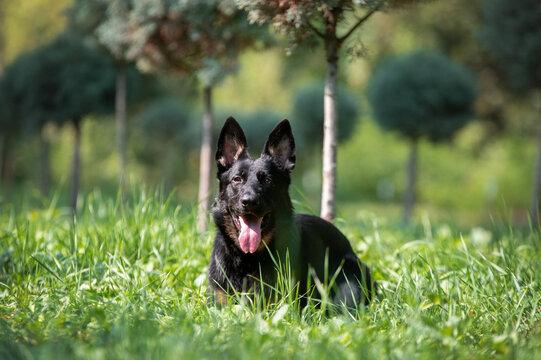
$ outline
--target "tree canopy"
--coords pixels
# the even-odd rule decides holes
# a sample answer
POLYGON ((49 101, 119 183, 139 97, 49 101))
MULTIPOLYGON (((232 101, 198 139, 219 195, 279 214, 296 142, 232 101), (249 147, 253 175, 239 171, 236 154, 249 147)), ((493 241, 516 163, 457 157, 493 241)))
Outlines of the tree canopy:
POLYGON ((473 117, 473 106, 476 96, 476 85, 470 71, 439 53, 426 51, 419 51, 410 54, 390 59, 378 68, 371 78, 368 90, 368 96, 373 108, 376 121, 385 129, 398 131, 402 135, 410 140, 410 153, 407 166, 406 186, 404 194, 404 220, 408 223, 413 213, 417 172, 417 146, 419 138, 426 137, 433 141, 441 141, 449 139, 473 117))
POLYGON ((31 55, 27 53, 19 56, 17 59, 9 64, 0 78, 0 129, 2 133, 12 135, 21 130, 23 126, 20 115, 23 103, 25 99, 24 92, 24 85, 27 74, 28 67, 32 60, 31 55))
POLYGON ((438 53, 424 51, 420 51, 400 57, 392 58, 379 67, 371 78, 368 90, 368 96, 373 108, 376 120, 385 129, 394 130, 411 139, 417 139, 424 136, 434 141, 447 139, 468 122, 473 117, 473 106, 476 96, 476 88, 473 76, 469 70, 438 53))
POLYGON ((149 1, 117 0, 108 1, 100 0, 76 0, 74 6, 68 12, 71 25, 86 35, 92 35, 118 62, 136 62, 142 70, 154 72, 168 72, 183 75, 200 70, 200 80, 205 85, 215 86, 229 71, 235 70, 236 57, 241 49, 262 42, 268 42, 270 37, 261 35, 266 33, 263 29, 248 23, 245 14, 237 9, 233 2, 221 0, 181 1, 153 0, 149 1))
POLYGON ((166 98, 153 101, 144 108, 137 116, 137 122, 142 130, 150 137, 160 142, 173 141, 181 144, 186 148, 197 148, 199 135, 194 137, 195 133, 194 127, 191 123, 191 118, 190 109, 176 100, 171 98, 166 98))
POLYGON ((112 111, 114 99, 114 69, 111 62, 98 52, 85 45, 81 38, 68 33, 63 33, 50 43, 33 50, 27 60, 24 76, 21 80, 25 95, 22 107, 22 117, 34 127, 38 127, 47 121, 53 121, 61 124, 65 122, 78 120, 90 113, 100 113, 112 111))
MULTIPOLYGON (((192 1, 177 1, 153 0, 144 2, 131 1, 129 14, 122 19, 120 16, 112 17, 110 21, 117 23, 116 28, 123 29, 124 39, 128 39, 121 51, 134 55, 139 66, 150 71, 169 71, 173 73, 186 74, 205 67, 209 58, 220 59, 225 67, 229 66, 231 59, 235 58, 239 50, 258 41, 261 30, 244 20, 245 15, 230 1, 216 0, 192 1)), ((110 39, 111 44, 120 43, 113 37, 118 33, 112 23, 106 23, 97 31, 102 40, 110 39)))
MULTIPOLYGON (((484 23, 481 33, 481 39, 491 54, 498 60, 498 64, 506 76, 506 84, 512 89, 519 92, 527 92, 534 89, 541 89, 541 68, 538 63, 541 58, 541 7, 538 0, 494 0, 485 2, 484 13, 484 23)), ((530 212, 535 222, 539 220, 539 195, 541 191, 541 127, 538 136, 538 158, 535 167, 532 191, 532 196, 530 212)))
MULTIPOLYGON (((252 156, 258 156, 263 150, 268 135, 279 121, 283 119, 283 115, 271 109, 259 109, 246 113, 242 113, 238 115, 238 119, 242 126, 248 142, 248 150, 252 156)), ((229 112, 228 117, 233 113, 229 112)), ((226 116, 223 117, 225 120, 226 116)))
POLYGON ((484 25, 481 30, 480 35, 482 41, 491 54, 497 59, 502 69, 507 75, 507 83, 514 89, 518 91, 524 91, 534 88, 541 88, 541 66, 538 65, 541 58, 541 7, 538 0, 493 0, 485 2, 484 13, 484 25))
POLYGON ((7 133, 11 123, 14 119, 12 118, 10 109, 11 101, 7 98, 10 96, 10 92, 7 86, 5 78, 2 76, 0 76, 0 131, 3 133, 7 133))
MULTIPOLYGON (((272 24, 274 28, 288 36, 291 50, 300 45, 323 43, 326 62, 326 70, 324 100, 324 118, 323 135, 321 217, 327 220, 333 220, 335 213, 336 164, 337 154, 338 113, 337 106, 338 62, 340 55, 340 51, 344 44, 358 28, 364 24, 375 12, 392 7, 403 6, 419 2, 419 0, 314 0, 307 1, 295 0, 272 1, 258 0, 237 0, 240 6, 248 11, 248 15, 251 22, 261 24, 268 23, 272 24)), ((356 51, 354 45, 350 50, 356 51)))
MULTIPOLYGON (((292 124, 298 128, 297 135, 300 147, 308 145, 316 145, 320 146, 323 140, 324 104, 323 105, 324 86, 322 82, 314 82, 304 86, 297 91, 293 100, 293 111, 292 124)), ((359 101, 353 93, 345 87, 340 86, 338 102, 337 106, 338 110, 338 117, 340 120, 338 124, 338 142, 343 141, 352 136, 356 124, 360 115, 360 110, 359 101)))
POLYGON ((341 33, 338 37, 339 41, 344 41, 363 23, 366 18, 376 11, 396 7, 408 6, 419 2, 419 0, 314 0, 307 1, 299 0, 266 1, 262 0, 236 0, 240 7, 247 10, 250 21, 261 24, 270 23, 278 30, 288 36, 292 48, 304 43, 312 44, 319 37, 324 38, 327 31, 338 30, 325 28, 329 23, 340 24, 341 33), (350 15, 352 21, 342 21, 350 15), (359 14, 363 9, 365 13, 359 14))

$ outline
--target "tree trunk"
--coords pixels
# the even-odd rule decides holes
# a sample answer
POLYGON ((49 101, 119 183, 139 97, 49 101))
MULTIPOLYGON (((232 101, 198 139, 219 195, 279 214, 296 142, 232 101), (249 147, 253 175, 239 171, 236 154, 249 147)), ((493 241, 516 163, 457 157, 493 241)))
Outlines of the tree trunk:
POLYGON ((538 131, 538 151, 536 163, 535 168, 533 175, 533 182, 531 200, 531 204, 530 211, 532 220, 534 224, 538 224, 539 220, 539 195, 541 187, 541 125, 538 131))
POLYGON ((204 87, 204 112, 202 120, 203 127, 201 148, 200 155, 200 171, 199 186, 198 205, 197 226, 197 230, 204 233, 207 229, 207 220, 209 208, 209 201, 211 174, 212 162, 212 157, 211 153, 212 149, 212 89, 210 86, 204 87))
POLYGON ((336 177, 337 141, 338 118, 337 105, 338 95, 337 91, 338 59, 338 54, 339 44, 336 39, 326 40, 327 58, 327 65, 325 82, 324 103, 323 155, 322 169, 323 167, 322 182, 321 211, 320 216, 329 221, 335 217, 335 199, 336 177))
POLYGON ((410 153, 407 165, 406 174, 406 186, 404 196, 404 222, 408 223, 412 217, 415 200, 415 191, 417 176, 417 158, 418 140, 414 138, 411 143, 410 153))
MULTIPOLYGON (((11 196, 14 179, 15 173, 15 148, 14 144, 5 144, 5 151, 3 165, 3 174, 2 182, 3 180, 4 191, 7 196, 8 201, 11 197, 11 196)), ((7 142, 7 139, 3 141, 7 142)))
POLYGON ((81 123, 80 119, 73 119, 74 131, 74 144, 72 164, 72 170, 71 168, 72 176, 72 181, 71 204, 71 208, 74 215, 76 213, 77 205, 77 200, 79 187, 80 169, 80 158, 81 136, 81 123))
POLYGON ((117 149, 119 157, 119 183, 123 194, 124 192, 124 188, 126 172, 127 162, 126 150, 127 128, 126 106, 127 102, 126 81, 126 67, 122 64, 117 67, 115 104, 116 116, 116 125, 117 149))
POLYGON ((5 136, 4 134, 0 134, 0 184, 4 183, 3 182, 4 174, 4 168, 6 152, 7 149, 5 136))
POLYGON ((51 175, 50 160, 50 143, 46 127, 46 125, 44 125, 41 130, 40 143, 40 189, 43 196, 48 196, 49 192, 51 175))
MULTIPOLYGON (((533 181, 531 201, 531 206, 530 211, 532 220, 534 224, 539 224, 539 196, 541 189, 541 124, 540 122, 538 132, 538 151, 534 174, 533 175, 533 181)), ((541 92, 536 96, 538 112, 539 110, 541 113, 541 92)))

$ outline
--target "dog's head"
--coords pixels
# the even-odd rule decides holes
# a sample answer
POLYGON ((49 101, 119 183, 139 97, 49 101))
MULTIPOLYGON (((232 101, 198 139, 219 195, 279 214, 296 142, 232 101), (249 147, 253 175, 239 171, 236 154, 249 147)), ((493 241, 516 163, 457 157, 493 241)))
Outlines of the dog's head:
POLYGON ((290 181, 290 174, 295 165, 295 144, 291 128, 288 120, 281 121, 270 134, 260 157, 256 159, 250 157, 248 152, 246 138, 242 129, 235 119, 230 117, 225 123, 219 136, 216 158, 220 186, 215 215, 227 230, 228 234, 244 253, 253 253, 264 248, 264 243, 268 243, 273 236, 276 220, 281 216, 291 216, 291 202, 289 198, 288 189, 290 181))

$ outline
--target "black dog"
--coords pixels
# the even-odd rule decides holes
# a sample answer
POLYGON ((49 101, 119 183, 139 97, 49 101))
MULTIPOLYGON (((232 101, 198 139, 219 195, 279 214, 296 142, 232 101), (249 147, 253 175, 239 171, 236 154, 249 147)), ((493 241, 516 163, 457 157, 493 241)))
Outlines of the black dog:
POLYGON ((235 119, 229 118, 224 124, 219 138, 216 159, 218 169, 219 189, 212 211, 217 230, 208 272, 210 289, 221 304, 226 301, 225 295, 235 291, 260 290, 260 281, 272 285, 276 280, 276 258, 283 264, 287 254, 294 279, 298 282, 300 295, 311 294, 316 298, 321 296, 309 283, 314 284, 313 274, 322 282, 336 275, 330 294, 334 302, 352 307, 370 302, 373 287, 369 269, 359 260, 345 236, 332 224, 318 217, 309 215, 294 215, 288 189, 290 182, 290 174, 295 165, 295 143, 289 122, 285 119, 277 125, 269 136, 260 158, 254 160, 248 153, 245 135, 235 119))

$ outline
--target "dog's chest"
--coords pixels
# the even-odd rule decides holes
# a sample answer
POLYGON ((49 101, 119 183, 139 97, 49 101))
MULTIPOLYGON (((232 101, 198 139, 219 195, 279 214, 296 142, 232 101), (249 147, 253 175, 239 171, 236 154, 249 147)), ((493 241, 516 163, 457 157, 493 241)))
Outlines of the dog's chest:
POLYGON ((228 277, 237 290, 243 289, 244 290, 254 289, 258 290, 260 287, 260 283, 261 279, 265 283, 269 284, 273 283, 276 277, 276 270, 272 263, 270 256, 262 253, 257 256, 249 257, 243 259, 237 258, 232 262, 228 277))

